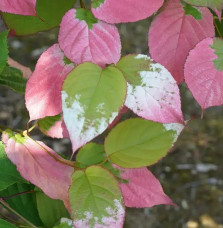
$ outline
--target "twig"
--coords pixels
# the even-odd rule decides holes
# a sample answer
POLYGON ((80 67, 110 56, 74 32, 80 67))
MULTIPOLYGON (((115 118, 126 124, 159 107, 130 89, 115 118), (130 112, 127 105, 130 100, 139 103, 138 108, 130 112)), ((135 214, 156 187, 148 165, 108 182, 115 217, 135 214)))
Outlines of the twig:
POLYGON ((30 222, 25 218, 13 209, 1 198, 0 199, 0 204, 1 204, 6 208, 16 215, 28 225, 33 228, 38 228, 30 222))

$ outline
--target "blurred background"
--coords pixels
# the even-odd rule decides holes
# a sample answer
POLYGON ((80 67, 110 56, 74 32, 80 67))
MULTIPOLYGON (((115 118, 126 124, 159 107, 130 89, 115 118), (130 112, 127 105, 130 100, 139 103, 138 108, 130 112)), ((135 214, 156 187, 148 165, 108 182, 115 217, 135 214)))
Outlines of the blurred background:
MULTIPOLYGON (((149 168, 161 183, 165 192, 173 201, 177 206, 175 207, 162 205, 144 209, 127 209, 125 228, 219 228, 223 228, 223 125, 223 107, 211 108, 204 112, 204 117, 201 121, 201 110, 184 83, 180 87, 182 98, 182 106, 186 121, 189 120, 188 127, 184 130, 174 148, 168 155, 157 164, 150 167, 149 168)), ((58 28, 47 32, 42 32, 32 36, 22 37, 12 37, 9 39, 10 57, 22 64, 29 67, 33 70, 38 59, 42 52, 53 44, 57 42, 58 28)), ((0 87, 0 124, 13 128, 26 129, 26 124, 29 118, 24 102, 24 96, 13 92, 5 87, 0 87)), ((148 54, 147 36, 151 18, 137 23, 127 24, 118 25, 122 42, 122 54, 137 53, 148 54)), ((34 136, 36 139, 43 140, 47 145, 52 147, 56 152, 65 153, 72 150, 69 139, 53 140, 43 135, 38 131, 35 131, 34 136)))

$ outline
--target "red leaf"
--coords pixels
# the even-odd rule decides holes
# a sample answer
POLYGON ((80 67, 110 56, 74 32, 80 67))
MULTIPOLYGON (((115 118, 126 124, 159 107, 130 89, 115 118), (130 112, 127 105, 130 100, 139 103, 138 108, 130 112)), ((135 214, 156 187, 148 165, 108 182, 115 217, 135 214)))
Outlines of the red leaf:
POLYGON ((36 15, 36 12, 35 8, 36 4, 36 0, 1 0, 0 5, 0 11, 8 13, 23 15, 36 15))
POLYGON ((161 184, 159 182, 151 172, 146 168, 140 168, 136 169, 121 169, 121 178, 129 180, 128 184, 123 183, 119 184, 121 188, 123 197, 124 198, 125 206, 130 207, 135 207, 140 208, 151 207, 155 205, 164 204, 175 205, 170 199, 163 191, 161 184))
POLYGON ((76 16, 76 9, 72 9, 67 12, 63 18, 60 26, 59 39, 59 43, 61 48, 64 52, 67 57, 73 61, 78 64, 85 62, 92 62, 99 65, 103 67, 107 64, 116 63, 120 60, 121 45, 120 38, 117 28, 113 25, 108 24, 100 21, 94 23, 92 28, 89 28, 87 23, 83 20, 77 19, 76 16))
POLYGON ((161 64, 167 68, 173 76, 178 83, 184 82, 184 66, 185 62, 190 50, 200 41, 208 37, 213 37, 215 33, 213 23, 213 16, 207 8, 199 8, 202 14, 202 20, 197 20, 190 15, 185 15, 183 7, 179 0, 168 0, 162 12, 156 17, 151 26, 149 32, 149 47, 150 53, 153 59, 161 64))
POLYGON ((218 106, 223 104, 223 71, 218 71, 215 67, 213 62, 217 57, 212 48, 210 47, 213 43, 213 38, 207 38, 199 43, 190 53, 187 59, 185 66, 185 79, 188 86, 194 97, 198 102, 203 110, 211 106, 218 106))
POLYGON ((163 2, 163 0, 136 0, 138 1, 132 0, 104 0, 104 4, 103 2, 99 7, 91 9, 95 17, 108 23, 120 23, 133 22, 141 20, 151 16, 154 13, 162 6, 163 2))
POLYGON ((61 95, 61 89, 63 81, 67 75, 73 68, 74 64, 70 64, 66 65, 64 59, 65 57, 58 44, 54 44, 54 45, 44 52, 39 59, 36 65, 35 70, 28 81, 26 87, 26 91, 25 95, 26 105, 30 115, 30 121, 43 118, 47 116, 54 116, 59 114, 62 112, 61 95))

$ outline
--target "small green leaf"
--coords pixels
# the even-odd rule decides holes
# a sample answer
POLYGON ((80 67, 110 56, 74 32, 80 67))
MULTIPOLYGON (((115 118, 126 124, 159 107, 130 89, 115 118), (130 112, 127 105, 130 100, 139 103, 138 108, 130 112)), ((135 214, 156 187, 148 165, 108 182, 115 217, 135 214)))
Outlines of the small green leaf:
POLYGON ((91 7, 93 8, 97 8, 102 4, 103 4, 105 0, 91 0, 91 7))
POLYGON ((145 120, 143 119, 136 118, 127 120, 117 125, 110 133, 106 139, 105 144, 105 151, 109 157, 112 163, 114 163, 121 167, 128 168, 137 168, 152 165, 165 156, 172 146, 183 127, 182 125, 178 124, 163 124, 145 120))
POLYGON ((27 193, 34 189, 34 186, 30 184, 15 184, 10 186, 5 190, 0 192, 0 198, 3 197, 9 197, 18 194, 21 194, 14 197, 5 200, 9 205, 12 208, 24 217, 37 226, 41 226, 42 224, 41 219, 40 221, 39 215, 37 209, 36 201, 36 197, 35 193, 27 193), (25 193, 23 194, 20 193, 25 193))
POLYGON ((193 16, 196 20, 201 20, 202 18, 202 14, 198 8, 194 7, 193 6, 183 2, 181 2, 183 6, 185 13, 185 15, 189 15, 193 16))
POLYGON ((25 90, 27 79, 23 78, 22 72, 18 69, 8 66, 6 66, 3 71, 0 75, 0 85, 3 85, 8 87, 16 92, 20 93, 24 93, 25 91, 25 90))
POLYGON ((23 179, 20 174, 17 170, 15 165, 8 159, 4 150, 4 146, 0 140, 0 171, 0 191, 1 191, 14 184, 15 183, 26 183, 26 180, 23 179))
POLYGON ((118 184, 113 175, 104 169, 100 167, 96 166, 88 167, 85 171, 78 171, 73 174, 72 179, 72 184, 69 192, 71 209, 74 222, 74 227, 77 223, 79 227, 85 227, 84 224, 88 224, 88 228, 99 227, 105 227, 109 225, 115 227, 120 227, 120 223, 123 222, 124 216, 124 209, 122 199, 122 195, 118 184))
POLYGON ((62 217, 68 218, 70 217, 69 214, 65 208, 65 207, 62 201, 52 199, 45 195, 43 192, 39 191, 36 194, 37 206, 37 210, 38 208, 39 215, 43 223, 46 228, 52 228, 56 223, 60 223, 59 222, 62 217))
POLYGON ((106 156, 105 152, 104 151, 104 146, 99 144, 94 143, 91 143, 87 144, 79 150, 79 151, 76 158, 76 162, 78 162, 78 166, 81 168, 85 168, 92 165, 96 165, 99 164, 105 160, 106 156))
POLYGON ((14 225, 4 220, 3 221, 0 217, 0 227, 3 228, 16 228, 18 227, 14 225))
POLYGON ((2 31, 4 32, 0 32, 0 74, 1 74, 6 65, 8 58, 8 46, 7 41, 8 31, 2 31))
POLYGON ((85 10, 87 9, 78 8, 80 9, 76 9, 76 18, 80 20, 82 20, 86 22, 90 30, 91 29, 93 28, 93 24, 96 24, 98 21, 94 16, 90 10, 85 10))
POLYGON ((50 129, 56 122, 61 120, 61 114, 54 116, 48 116, 42 119, 38 120, 38 125, 41 130, 45 133, 47 134, 47 133, 50 129))
POLYGON ((220 71, 223 71, 223 39, 219 38, 215 38, 213 44, 212 46, 211 44, 211 48, 215 51, 214 52, 217 56, 217 58, 213 60, 213 62, 215 66, 216 69, 220 71))

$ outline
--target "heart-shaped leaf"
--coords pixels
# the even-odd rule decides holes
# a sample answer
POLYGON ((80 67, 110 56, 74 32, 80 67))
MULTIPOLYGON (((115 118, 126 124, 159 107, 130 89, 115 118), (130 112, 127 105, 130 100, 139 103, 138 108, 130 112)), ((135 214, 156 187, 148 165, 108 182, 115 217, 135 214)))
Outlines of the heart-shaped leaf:
POLYGON ((96 18, 107 22, 108 23, 120 23, 133 22, 141 20, 151 16, 154 13, 162 6, 163 2, 163 0, 136 0, 138 1, 132 0, 91 0, 92 2, 92 11, 96 18))
POLYGON ((203 109, 213 106, 218 106, 223 104, 223 51, 222 53, 223 47, 223 40, 219 38, 214 39, 208 38, 199 43, 190 53, 187 59, 185 66, 185 79, 188 86, 194 97, 198 102, 203 109))
POLYGON ((208 37, 213 37, 214 35, 213 17, 209 10, 205 8, 198 8, 202 14, 202 20, 196 20, 192 15, 186 15, 182 5, 179 0, 168 0, 160 14, 156 16, 156 17, 153 21, 149 31, 149 48, 151 56, 156 62, 158 62, 168 69, 177 82, 180 83, 184 81, 184 66, 185 62, 190 50, 198 43, 202 40, 208 37))
POLYGON ((147 56, 143 55, 127 55, 120 60, 117 65, 117 68, 121 70, 126 79, 128 83, 127 97, 126 100, 125 105, 134 112, 138 115, 148 120, 156 121, 162 123, 183 122, 183 117, 181 109, 181 104, 179 90, 178 86, 176 82, 169 72, 161 65, 153 62, 154 61, 147 56))
POLYGON ((84 171, 78 171, 74 173, 72 177, 73 181, 69 191, 72 214, 74 220, 73 223, 76 228, 91 228, 95 227, 122 228, 125 214, 125 210, 123 206, 122 197, 118 184, 113 175, 104 169, 98 166, 93 166, 88 168, 84 171))
POLYGON ((76 150, 103 132, 115 118, 117 115, 124 102, 126 94, 126 82, 121 72, 116 68, 111 66, 104 69, 104 70, 98 66, 92 63, 85 63, 76 67, 67 77, 64 82, 62 92, 62 101, 64 120, 68 130, 74 151, 76 150))
POLYGON ((105 64, 117 63, 120 58, 121 46, 120 37, 117 28, 113 25, 108 24, 98 20, 92 15, 91 11, 83 9, 72 9, 67 12, 63 18, 60 26, 59 39, 59 43, 66 56, 73 61, 78 64, 89 61, 102 66, 105 66, 105 64))
POLYGON ((167 154, 170 149, 173 145, 182 130, 184 126, 180 124, 162 124, 142 119, 136 118, 127 120, 119 124, 112 130, 108 136, 105 141, 105 151, 110 158, 111 162, 121 167, 128 168, 138 168, 151 165, 155 163, 167 154))

